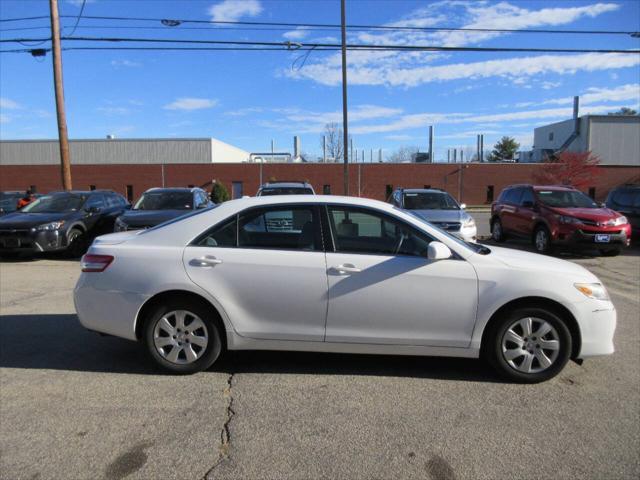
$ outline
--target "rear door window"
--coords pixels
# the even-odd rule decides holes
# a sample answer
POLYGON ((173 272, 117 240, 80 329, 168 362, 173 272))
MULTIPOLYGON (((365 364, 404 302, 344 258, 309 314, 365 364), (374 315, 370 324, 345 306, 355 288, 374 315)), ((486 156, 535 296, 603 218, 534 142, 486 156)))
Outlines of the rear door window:
POLYGON ((529 188, 524 188, 522 192, 522 195, 520 199, 519 204, 522 205, 526 202, 530 202, 530 204, 531 204, 535 203, 535 201, 533 193, 531 189, 529 188))
POLYGON ((238 247, 243 248, 259 248, 297 250, 322 250, 322 243, 320 237, 320 231, 318 214, 315 206, 283 206, 282 205, 267 208, 253 209, 240 215, 238 229, 238 247))

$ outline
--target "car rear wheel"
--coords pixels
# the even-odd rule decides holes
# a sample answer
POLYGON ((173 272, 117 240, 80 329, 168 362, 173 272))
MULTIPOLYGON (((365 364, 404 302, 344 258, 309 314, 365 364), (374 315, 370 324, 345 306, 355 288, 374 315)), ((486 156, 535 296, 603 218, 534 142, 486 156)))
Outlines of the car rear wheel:
POLYGON ((557 375, 564 367, 569 360, 572 347, 571 335, 564 321, 552 311, 539 308, 518 308, 504 315, 494 326, 488 337, 487 351, 490 362, 501 375, 509 380, 521 383, 538 383, 549 379, 557 375))
POLYGON ((158 307, 149 317, 145 324, 144 331, 144 339, 147 351, 155 362, 164 369, 174 373, 189 374, 205 370, 211 366, 218 358, 222 349, 221 333, 215 322, 211 320, 212 314, 210 310, 197 302, 189 301, 174 301, 158 307))
POLYGON ((601 249, 600 252, 603 256, 607 256, 611 257, 612 256, 616 256, 620 254, 622 250, 620 248, 616 248, 614 249, 601 249))
POLYGON ((536 252, 542 254, 549 254, 552 248, 551 241, 551 237, 548 229, 544 226, 538 226, 534 232, 533 241, 536 252))
POLYGON ((492 239, 497 242, 504 242, 506 239, 502 226, 500 218, 497 218, 493 220, 491 227, 492 239))

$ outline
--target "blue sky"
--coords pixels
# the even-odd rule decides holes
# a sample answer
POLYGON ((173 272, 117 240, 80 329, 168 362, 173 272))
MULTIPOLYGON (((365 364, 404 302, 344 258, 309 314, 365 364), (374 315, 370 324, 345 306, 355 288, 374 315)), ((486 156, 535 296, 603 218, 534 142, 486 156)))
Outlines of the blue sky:
MULTIPOLYGON (((214 137, 250 151, 266 151, 274 138, 277 150, 292 150, 292 135, 301 135, 303 151, 313 157, 321 154, 320 136, 326 122, 341 122, 340 53, 312 51, 301 69, 298 52, 185 52, 67 51, 63 57, 68 126, 70 138, 139 137, 214 137)), ((417 146, 426 151, 428 126, 435 125, 436 161, 445 157, 447 148, 475 148, 476 133, 484 133, 487 147, 503 135, 515 136, 524 148, 531 146, 534 127, 571 117, 572 95, 581 95, 581 113, 604 113, 624 107, 640 107, 640 55, 619 54, 449 53, 348 52, 350 127, 356 149, 383 149, 388 154, 403 146, 417 146)), ((347 1, 347 23, 373 25, 639 31, 640 27, 640 1, 461 1, 439 2, 393 0, 347 1)), ((339 0, 281 0, 169 1, 87 0, 84 15, 339 24, 339 0)), ((50 54, 41 60, 24 53, 0 55, 0 139, 55 138, 57 134, 50 54)), ((352 31, 348 42, 465 46, 640 49, 640 40, 629 36, 477 33, 460 32, 352 31)), ((171 28, 148 22, 113 22, 83 19, 74 35, 309 42, 339 42, 339 31, 301 29, 235 30, 203 25, 206 29, 188 29, 192 24, 171 28), (129 27, 154 26, 146 30, 129 27)), ((0 19, 48 14, 47 0, 0 0, 0 19)), ((0 39, 46 37, 47 28, 16 31, 8 28, 47 27, 47 20, 0 23, 0 39)), ((60 0, 61 15, 78 15, 81 0, 60 0)), ((68 34, 74 21, 68 17, 62 21, 68 34)), ((2 43, 2 50, 21 46, 2 43)))

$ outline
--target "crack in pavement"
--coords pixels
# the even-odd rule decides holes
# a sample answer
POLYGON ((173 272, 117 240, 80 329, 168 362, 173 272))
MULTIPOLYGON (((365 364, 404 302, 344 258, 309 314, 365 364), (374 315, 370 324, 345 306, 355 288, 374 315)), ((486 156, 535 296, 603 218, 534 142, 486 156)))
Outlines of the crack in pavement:
POLYGON ((235 373, 230 373, 227 379, 227 385, 223 392, 223 398, 227 399, 225 420, 222 426, 220 434, 219 455, 218 459, 214 465, 208 470, 202 480, 206 480, 213 471, 215 469, 225 461, 229 459, 229 455, 231 436, 229 426, 232 419, 235 415, 233 408, 234 399, 232 390, 235 373))

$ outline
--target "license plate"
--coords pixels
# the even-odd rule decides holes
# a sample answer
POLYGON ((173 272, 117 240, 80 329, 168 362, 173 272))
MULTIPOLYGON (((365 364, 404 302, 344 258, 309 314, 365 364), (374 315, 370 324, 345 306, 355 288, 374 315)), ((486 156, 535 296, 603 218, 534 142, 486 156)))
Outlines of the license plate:
POLYGON ((610 235, 606 234, 596 234, 595 237, 595 242, 598 243, 609 243, 610 241, 610 235))

